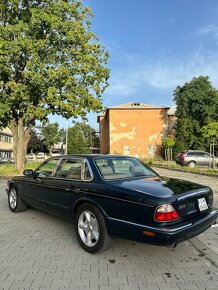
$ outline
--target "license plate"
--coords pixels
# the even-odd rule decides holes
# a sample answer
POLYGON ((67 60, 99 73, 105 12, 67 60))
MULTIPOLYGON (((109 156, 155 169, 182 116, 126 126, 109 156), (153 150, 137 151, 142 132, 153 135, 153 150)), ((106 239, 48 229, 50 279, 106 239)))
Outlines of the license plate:
POLYGON ((198 206, 200 211, 204 211, 204 210, 208 209, 208 206, 206 201, 205 198, 202 198, 198 199, 198 206))

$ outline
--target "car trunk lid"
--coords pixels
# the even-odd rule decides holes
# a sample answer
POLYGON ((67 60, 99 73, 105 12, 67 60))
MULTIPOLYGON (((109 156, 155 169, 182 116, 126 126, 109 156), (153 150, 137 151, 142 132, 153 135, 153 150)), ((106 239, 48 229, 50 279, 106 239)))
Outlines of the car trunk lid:
POLYGON ((188 219, 188 218, 202 213, 208 210, 212 207, 213 200, 213 196, 212 191, 209 187, 191 182, 183 180, 171 178, 162 177, 156 176, 158 177, 138 178, 131 180, 115 181, 114 183, 122 188, 131 189, 141 194, 140 200, 146 203, 148 200, 148 194, 154 200, 158 201, 157 206, 161 204, 167 203, 171 203, 176 210, 179 214, 182 220, 188 219))

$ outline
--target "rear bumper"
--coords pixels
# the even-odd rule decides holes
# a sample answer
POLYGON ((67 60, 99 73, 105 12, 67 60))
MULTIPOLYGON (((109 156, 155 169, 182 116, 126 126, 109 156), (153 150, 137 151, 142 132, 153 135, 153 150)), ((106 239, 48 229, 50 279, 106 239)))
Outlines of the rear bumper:
POLYGON ((200 220, 199 216, 191 219, 187 222, 180 223, 176 225, 163 227, 154 227, 142 225, 110 218, 108 219, 108 223, 109 233, 133 240, 145 243, 166 246, 185 241, 198 235, 203 232, 211 226, 216 223, 218 215, 218 210, 214 208, 208 213, 202 214, 200 220))

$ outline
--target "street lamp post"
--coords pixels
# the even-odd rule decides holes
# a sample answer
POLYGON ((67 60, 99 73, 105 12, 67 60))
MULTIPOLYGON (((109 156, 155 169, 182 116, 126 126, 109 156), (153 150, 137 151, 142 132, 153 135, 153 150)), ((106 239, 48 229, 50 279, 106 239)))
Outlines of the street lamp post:
POLYGON ((69 153, 68 152, 68 130, 69 120, 67 120, 66 129, 66 139, 65 143, 66 141, 65 148, 65 154, 69 153))

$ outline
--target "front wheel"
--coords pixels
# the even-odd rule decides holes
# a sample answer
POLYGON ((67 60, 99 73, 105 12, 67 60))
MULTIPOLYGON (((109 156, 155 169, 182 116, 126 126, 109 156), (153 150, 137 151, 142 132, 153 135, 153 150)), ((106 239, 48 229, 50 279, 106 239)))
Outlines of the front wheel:
POLYGON ((110 240, 107 230, 105 221, 104 217, 100 211, 97 207, 91 204, 86 203, 81 205, 77 211, 75 221, 75 227, 77 238, 79 242, 83 249, 90 253, 94 253, 105 250, 108 248, 110 240))
POLYGON ((24 211, 26 209, 26 205, 25 204, 21 199, 19 196, 17 189, 13 186, 11 186, 9 190, 8 197, 8 201, 9 207, 11 211, 16 213, 19 212, 24 211))

